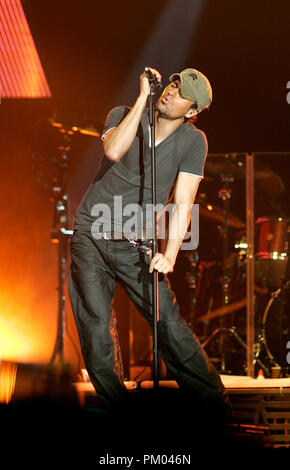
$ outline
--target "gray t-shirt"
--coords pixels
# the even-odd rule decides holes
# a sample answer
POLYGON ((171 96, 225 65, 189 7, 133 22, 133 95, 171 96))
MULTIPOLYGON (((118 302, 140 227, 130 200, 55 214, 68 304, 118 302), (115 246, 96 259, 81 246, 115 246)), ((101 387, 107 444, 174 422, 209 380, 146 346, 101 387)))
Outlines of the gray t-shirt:
MULTIPOLYGON (((151 157, 149 123, 149 111, 146 107, 143 113, 136 136, 130 148, 120 161, 114 163, 104 156, 100 170, 95 179, 89 187, 76 213, 74 223, 75 229, 93 232, 124 232, 136 222, 136 232, 150 223, 151 191, 151 157)), ((179 171, 203 177, 204 165, 207 154, 207 140, 204 133, 191 124, 182 123, 177 129, 155 147, 156 165, 156 203, 165 206, 168 200, 179 171)), ((131 109, 127 107, 116 107, 108 115, 103 134, 120 123, 131 109)))

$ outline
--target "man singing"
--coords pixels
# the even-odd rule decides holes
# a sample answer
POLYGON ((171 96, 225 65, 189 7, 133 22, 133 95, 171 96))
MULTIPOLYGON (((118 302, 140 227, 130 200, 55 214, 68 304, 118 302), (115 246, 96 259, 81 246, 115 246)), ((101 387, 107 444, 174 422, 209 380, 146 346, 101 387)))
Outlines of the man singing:
MULTIPOLYGON (((151 203, 151 161, 149 112, 146 105, 151 86, 145 72, 140 77, 140 94, 132 108, 120 107, 114 108, 108 115, 102 137, 104 154, 101 168, 95 180, 90 186, 75 215, 74 233, 71 240, 71 265, 69 283, 70 297, 87 371, 99 397, 110 406, 118 404, 128 394, 123 382, 122 365, 117 333, 113 301, 116 281, 122 286, 139 311, 152 327, 152 271, 158 270, 159 310, 158 335, 159 349, 168 371, 182 389, 207 406, 223 407, 225 400, 225 390, 219 376, 193 333, 179 314, 175 297, 171 290, 166 274, 173 270, 177 255, 189 224, 192 205, 201 179, 207 152, 207 141, 204 133, 196 128, 191 122, 198 113, 209 107, 212 100, 212 91, 208 79, 200 72, 194 69, 187 69, 171 75, 169 85, 165 88, 155 107, 156 171, 157 186, 156 193, 157 204, 165 206, 174 187, 172 202, 175 208, 169 222, 167 242, 164 252, 158 252, 151 260, 148 227, 151 222, 145 207, 151 203), (134 227, 129 224, 132 207, 140 208, 134 227)), ((161 77, 158 71, 150 69, 160 83, 161 77)))

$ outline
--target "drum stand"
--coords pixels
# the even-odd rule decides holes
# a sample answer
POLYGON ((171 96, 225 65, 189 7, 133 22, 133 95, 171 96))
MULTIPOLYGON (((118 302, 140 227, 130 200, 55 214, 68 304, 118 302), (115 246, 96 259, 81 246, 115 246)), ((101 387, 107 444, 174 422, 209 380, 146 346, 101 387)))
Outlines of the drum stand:
MULTIPOLYGON (((206 347, 208 343, 212 341, 218 334, 222 335, 226 334, 232 337, 246 350, 247 350, 247 345, 238 334, 235 327, 225 328, 218 327, 202 344, 202 347, 206 347)), ((260 366, 267 376, 271 377, 270 369, 265 366, 259 358, 259 357, 261 349, 262 348, 258 348, 254 357, 254 364, 256 363, 260 366)))
MULTIPOLYGON (((231 196, 231 190, 229 187, 230 183, 232 183, 234 179, 231 175, 221 175, 221 178, 223 185, 222 189, 220 189, 218 195, 222 200, 224 207, 224 224, 220 228, 220 235, 223 241, 223 276, 222 280, 223 300, 225 307, 229 302, 229 286, 230 278, 228 272, 227 264, 228 254, 228 240, 229 218, 229 208, 231 196)), ((225 326, 224 318, 222 315, 220 318, 220 326, 216 331, 214 337, 219 333, 220 334, 219 351, 221 358, 221 373, 227 373, 226 368, 225 334, 229 333, 225 326)), ((212 339, 211 335, 209 339, 206 343, 207 343, 212 339)))

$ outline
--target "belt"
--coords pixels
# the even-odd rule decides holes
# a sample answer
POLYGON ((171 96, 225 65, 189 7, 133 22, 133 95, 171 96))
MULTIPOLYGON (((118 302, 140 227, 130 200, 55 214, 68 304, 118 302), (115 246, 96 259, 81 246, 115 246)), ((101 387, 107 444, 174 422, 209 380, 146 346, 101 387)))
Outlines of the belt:
POLYGON ((132 236, 127 236, 123 233, 119 232, 103 232, 99 234, 103 239, 118 242, 123 241, 128 242, 134 247, 135 247, 144 252, 146 252, 151 249, 152 249, 152 244, 153 240, 152 239, 136 237, 132 236))
POLYGON ((99 235, 106 240, 119 241, 130 241, 143 242, 151 240, 143 236, 141 236, 128 235, 121 232, 103 232, 97 234, 99 235))

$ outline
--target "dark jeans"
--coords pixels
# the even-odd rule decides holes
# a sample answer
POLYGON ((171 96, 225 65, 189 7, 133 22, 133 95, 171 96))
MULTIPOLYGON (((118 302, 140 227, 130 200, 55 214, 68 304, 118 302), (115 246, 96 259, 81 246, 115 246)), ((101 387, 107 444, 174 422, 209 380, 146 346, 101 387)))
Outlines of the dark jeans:
MULTIPOLYGON (((75 231, 71 240, 71 256, 72 260, 69 279, 69 291, 74 315, 80 339, 85 364, 91 380, 99 397, 112 404, 118 402, 127 392, 123 382, 122 363, 116 327, 116 320, 113 308, 113 300, 116 282, 120 283, 138 310, 152 326, 152 275, 148 270, 150 260, 149 256, 141 252, 126 241, 96 240, 87 232, 75 231)), ((178 313, 178 306, 166 276, 159 275, 159 307, 158 340, 159 349, 167 368, 180 387, 205 403, 221 405, 224 401, 225 390, 219 376, 203 350, 198 340, 178 313)))

